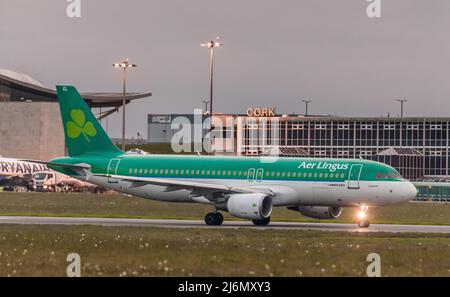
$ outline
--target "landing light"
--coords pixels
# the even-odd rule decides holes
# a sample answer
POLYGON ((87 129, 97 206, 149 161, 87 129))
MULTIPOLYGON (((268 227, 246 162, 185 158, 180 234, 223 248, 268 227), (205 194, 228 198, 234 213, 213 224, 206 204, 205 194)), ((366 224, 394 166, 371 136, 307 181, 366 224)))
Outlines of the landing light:
POLYGON ((359 211, 357 215, 358 219, 362 220, 366 218, 366 213, 363 211, 359 211))

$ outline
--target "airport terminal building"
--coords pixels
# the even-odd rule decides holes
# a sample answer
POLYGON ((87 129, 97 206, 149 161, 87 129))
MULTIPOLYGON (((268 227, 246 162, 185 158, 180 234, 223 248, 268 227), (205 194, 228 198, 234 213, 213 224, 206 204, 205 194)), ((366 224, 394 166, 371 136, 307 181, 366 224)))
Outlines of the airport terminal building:
MULTIPOLYGON (((214 144, 221 144, 212 147, 219 152, 225 144, 229 150, 225 153, 243 156, 258 156, 268 154, 276 149, 280 156, 293 157, 351 158, 360 158, 373 160, 389 164, 395 168, 406 178, 414 182, 420 191, 419 198, 431 198, 437 200, 450 200, 450 133, 450 118, 376 118, 348 117, 281 115, 276 115, 269 117, 260 117, 261 113, 249 112, 243 115, 214 115, 233 125, 224 125, 214 135, 214 144)), ((149 115, 148 122, 148 136, 149 142, 170 143, 172 135, 177 132, 172 130, 169 122, 181 115, 149 115), (156 123, 157 119, 164 119, 164 124, 156 123), (158 134, 165 137, 154 138, 158 134)))
MULTIPOLYGON (((64 135, 61 123, 60 112, 55 89, 47 88, 37 80, 25 74, 9 70, 0 69, 0 156, 7 157, 40 160, 46 160, 56 157, 65 155, 65 146, 64 135)), ((119 93, 82 93, 83 98, 91 108, 103 108, 104 112, 99 115, 100 119, 116 112, 123 102, 123 96, 119 93)), ((133 100, 151 96, 151 93, 129 93, 126 97, 127 104, 133 100)))

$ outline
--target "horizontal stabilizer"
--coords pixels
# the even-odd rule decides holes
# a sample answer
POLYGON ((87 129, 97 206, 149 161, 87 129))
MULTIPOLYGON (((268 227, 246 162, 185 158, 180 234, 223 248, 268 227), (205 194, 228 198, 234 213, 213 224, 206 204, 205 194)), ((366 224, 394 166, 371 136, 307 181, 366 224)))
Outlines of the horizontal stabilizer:
POLYGON ((43 164, 49 166, 55 166, 73 169, 76 170, 76 169, 81 170, 90 170, 91 168, 91 166, 87 164, 81 163, 83 164, 73 164, 61 163, 49 162, 34 160, 26 160, 22 159, 18 161, 21 161, 26 162, 39 164, 43 164))

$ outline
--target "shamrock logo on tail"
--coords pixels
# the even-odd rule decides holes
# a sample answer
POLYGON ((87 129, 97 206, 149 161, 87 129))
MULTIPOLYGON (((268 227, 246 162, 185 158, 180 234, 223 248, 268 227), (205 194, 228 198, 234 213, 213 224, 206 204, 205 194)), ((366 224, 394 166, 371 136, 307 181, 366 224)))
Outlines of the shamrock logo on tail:
POLYGON ((91 142, 89 137, 93 137, 98 133, 91 121, 86 122, 85 116, 84 112, 80 109, 75 109, 70 112, 71 120, 67 122, 66 127, 67 125, 67 133, 68 137, 74 139, 78 138, 82 133, 87 142, 91 142))

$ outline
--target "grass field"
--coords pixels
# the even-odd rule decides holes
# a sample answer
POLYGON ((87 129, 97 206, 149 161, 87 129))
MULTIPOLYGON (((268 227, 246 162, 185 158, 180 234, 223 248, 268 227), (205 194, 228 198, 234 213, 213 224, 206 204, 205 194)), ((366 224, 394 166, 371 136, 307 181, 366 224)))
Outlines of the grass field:
MULTIPOLYGON (((83 194, 37 193, 5 193, 0 193, 0 215, 45 216, 78 216, 82 217, 147 218, 188 219, 203 219, 204 215, 211 210, 211 206, 199 204, 164 203, 140 198, 113 194, 109 195, 83 194)), ((450 225, 450 204, 443 203, 411 202, 386 207, 374 208, 370 210, 371 223, 422 224, 450 225)), ((298 213, 284 208, 275 208, 272 217, 273 221, 298 221, 317 222, 320 220, 310 219, 302 216, 298 213)), ((345 209, 341 217, 331 222, 354 222, 355 209, 345 209)), ((225 213, 225 219, 229 220, 234 218, 225 213)))
POLYGON ((365 259, 369 253, 378 253, 381 257, 381 272, 383 276, 450 276, 450 237, 442 235, 417 235, 349 234, 306 231, 255 230, 245 229, 234 230, 182 229, 127 227, 0 225, 0 276, 65 276, 67 264, 66 258, 69 253, 78 253, 81 258, 81 276, 365 276, 368 263, 365 259))
MULTIPOLYGON (((360 234, 286 230, 234 229, 191 229, 132 227, 69 226, 0 225, 0 276, 64 276, 68 264, 66 260, 67 255, 74 252, 81 255, 82 276, 364 276, 368 263, 365 259, 369 253, 380 253, 382 264, 382 276, 450 276, 450 235, 386 234, 360 234)), ((0 215, 67 216, 103 217, 162 218, 188 218, 201 219, 210 207, 197 204, 170 204, 121 195, 65 194, 51 193, 0 193, 0 215)), ((406 203, 389 207, 374 209, 371 214, 373 223, 403 223, 450 224, 450 204, 406 203)), ((318 221, 305 218, 294 212, 283 209, 275 209, 273 216, 274 220, 299 221, 318 221)), ((352 222, 352 211, 347 210, 337 222, 352 222)))
MULTIPOLYGON (((133 149, 140 149, 145 151, 151 154, 174 154, 174 153, 171 147, 171 144, 142 144, 140 145, 126 145, 126 151, 133 149)), ((180 153, 183 154, 193 154, 194 150, 191 151, 193 152, 180 153)), ((176 154, 181 154, 179 153, 178 153, 176 154)))

